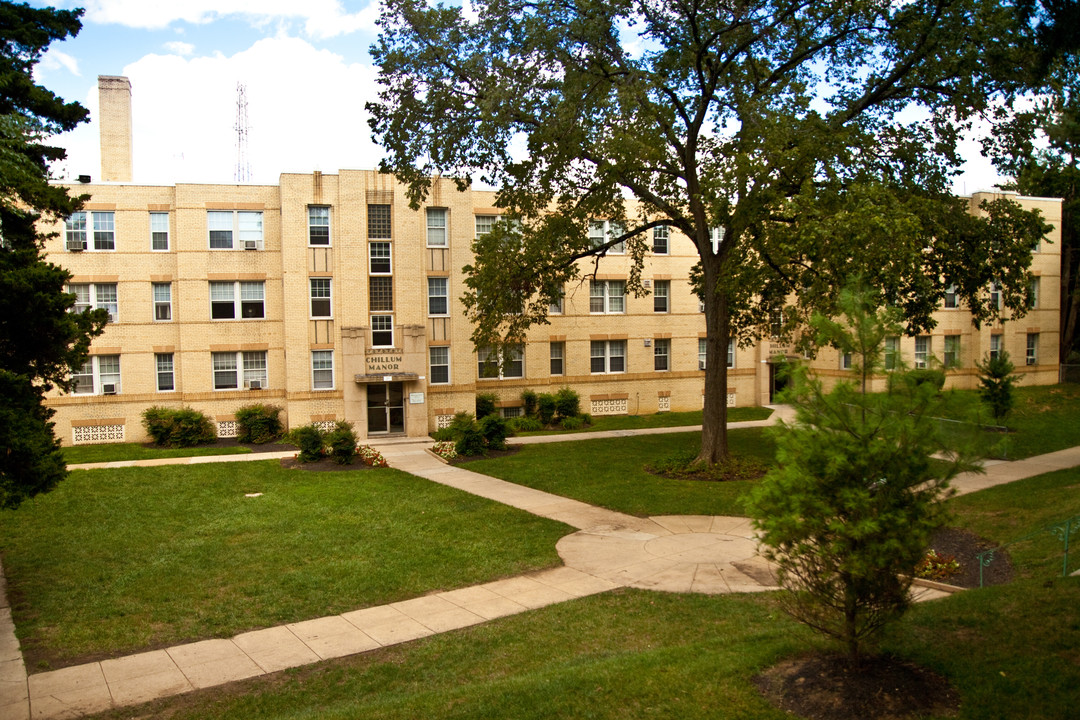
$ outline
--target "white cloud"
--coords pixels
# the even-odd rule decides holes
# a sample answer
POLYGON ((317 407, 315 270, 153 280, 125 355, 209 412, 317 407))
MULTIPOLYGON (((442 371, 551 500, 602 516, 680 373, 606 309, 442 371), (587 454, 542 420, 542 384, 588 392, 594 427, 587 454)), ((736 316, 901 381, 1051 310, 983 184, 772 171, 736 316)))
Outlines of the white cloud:
POLYGON ((277 20, 296 20, 304 23, 306 33, 313 37, 326 38, 361 30, 373 30, 378 16, 378 0, 370 0, 359 10, 352 12, 346 10, 341 0, 307 0, 300 2, 293 0, 186 0, 179 2, 168 0, 86 0, 86 18, 89 22, 105 24, 118 24, 130 27, 149 29, 162 29, 177 21, 202 24, 228 16, 242 16, 258 27, 277 20))
POLYGON ((38 66, 41 70, 46 72, 56 70, 64 69, 73 75, 77 77, 81 76, 78 64, 78 60, 72 56, 59 50, 54 47, 49 47, 43 55, 38 66))
POLYGON ((172 41, 164 44, 165 49, 175 54, 183 56, 191 55, 194 51, 195 47, 193 44, 180 41, 172 41))

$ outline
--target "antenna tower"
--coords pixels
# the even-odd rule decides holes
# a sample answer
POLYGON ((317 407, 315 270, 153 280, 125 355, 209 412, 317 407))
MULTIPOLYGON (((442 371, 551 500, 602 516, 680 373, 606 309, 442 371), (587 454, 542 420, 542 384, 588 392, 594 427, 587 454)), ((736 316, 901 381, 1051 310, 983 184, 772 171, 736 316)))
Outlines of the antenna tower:
POLYGON ((240 183, 251 182, 251 166, 248 157, 248 139, 249 129, 247 111, 246 86, 242 83, 237 83, 236 123, 234 128, 237 134, 236 143, 237 159, 235 173, 235 182, 240 183))

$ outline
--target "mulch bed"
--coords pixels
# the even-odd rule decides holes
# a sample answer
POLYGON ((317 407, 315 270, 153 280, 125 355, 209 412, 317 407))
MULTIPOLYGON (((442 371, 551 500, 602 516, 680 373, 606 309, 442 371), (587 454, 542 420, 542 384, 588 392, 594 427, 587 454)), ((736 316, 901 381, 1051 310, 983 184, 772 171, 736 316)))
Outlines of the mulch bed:
POLYGON ((364 470, 373 469, 361 461, 357 458, 350 464, 340 464, 331 458, 326 458, 314 462, 302 463, 296 458, 282 458, 280 462, 281 468, 302 470, 316 472, 330 472, 364 470))
MULTIPOLYGON (((977 559, 978 554, 997 545, 963 529, 944 526, 934 533, 930 545, 939 555, 945 554, 954 556, 960 564, 960 573, 939 580, 941 582, 963 588, 979 588, 979 563, 977 559)), ((1006 551, 1000 550, 995 553, 993 561, 982 569, 984 586, 1003 584, 1012 581, 1014 573, 1010 557, 1006 551)))
POLYGON ((523 446, 519 445, 509 445, 506 450, 490 450, 483 456, 459 456, 447 462, 451 465, 458 466, 476 460, 504 457, 514 455, 521 451, 523 446))

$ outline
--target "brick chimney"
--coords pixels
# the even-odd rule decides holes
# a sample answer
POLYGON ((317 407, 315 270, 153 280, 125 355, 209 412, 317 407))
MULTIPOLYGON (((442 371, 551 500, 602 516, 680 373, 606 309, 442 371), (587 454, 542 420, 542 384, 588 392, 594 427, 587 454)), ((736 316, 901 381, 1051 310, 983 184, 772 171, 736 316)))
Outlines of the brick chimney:
POLYGON ((133 173, 131 95, 131 85, 128 78, 117 76, 98 76, 101 161, 101 181, 131 182, 133 173))

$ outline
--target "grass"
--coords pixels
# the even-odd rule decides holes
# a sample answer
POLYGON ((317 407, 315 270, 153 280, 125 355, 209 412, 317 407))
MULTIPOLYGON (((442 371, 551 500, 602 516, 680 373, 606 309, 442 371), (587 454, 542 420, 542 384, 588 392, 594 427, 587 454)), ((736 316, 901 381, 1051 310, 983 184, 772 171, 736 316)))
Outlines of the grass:
POLYGON ((200 446, 185 448, 165 448, 149 447, 136 443, 112 443, 108 444, 71 446, 62 448, 67 465, 104 462, 220 455, 252 453, 251 448, 240 446, 219 447, 215 446, 200 446))
MULTIPOLYGON (((640 415, 593 416, 591 426, 577 431, 555 430, 548 430, 521 432, 516 434, 524 437, 539 435, 556 435, 571 432, 590 432, 653 428, 694 426, 702 424, 702 411, 690 411, 688 412, 670 412, 640 415)), ((772 410, 765 407, 728 408, 728 422, 736 422, 765 420, 772 414, 772 410)))
POLYGON ((571 530, 567 526, 390 469, 316 473, 283 469, 274 461, 240 463, 76 471, 54 491, 30 500, 17 510, 0 512, 0 542, 16 624, 31 672, 103 654, 118 655, 152 647, 236 633, 414 597, 436 590, 467 586, 559 564, 554 543, 571 530))
MULTIPOLYGON (((514 455, 470 462, 463 466, 477 472, 614 510, 638 516, 681 514, 700 515, 741 515, 745 513, 739 499, 752 485, 754 481, 710 482, 669 479, 650 474, 643 469, 647 463, 661 458, 698 451, 700 444, 700 432, 691 432, 525 446, 514 455)), ((774 445, 761 428, 744 428, 729 431, 729 440, 733 453, 770 462, 774 454, 774 445)))
POLYGON ((1012 459, 1025 458, 1080 445, 1080 384, 1063 384, 1048 386, 1018 387, 1016 393, 1017 401, 1014 409, 1006 421, 1009 428, 1016 431, 1009 435, 1008 457, 1012 459))

